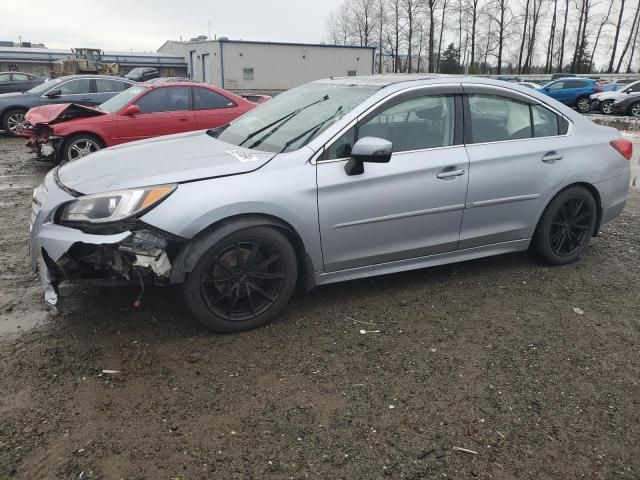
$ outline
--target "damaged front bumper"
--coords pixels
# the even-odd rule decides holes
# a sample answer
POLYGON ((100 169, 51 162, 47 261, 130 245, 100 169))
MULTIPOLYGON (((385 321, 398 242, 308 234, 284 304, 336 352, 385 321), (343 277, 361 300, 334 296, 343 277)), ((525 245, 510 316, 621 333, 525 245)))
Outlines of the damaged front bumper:
POLYGON ((100 234, 86 233, 77 229, 54 223, 55 212, 58 207, 76 198, 58 185, 55 179, 55 171, 47 175, 43 184, 34 191, 34 195, 30 228, 31 232, 30 252, 32 269, 39 272, 46 304, 54 308, 58 301, 58 287, 61 283, 69 281, 90 281, 95 284, 142 284, 146 283, 161 284, 168 283, 172 266, 171 259, 179 249, 182 239, 140 222, 133 222, 129 230, 111 234, 100 234))

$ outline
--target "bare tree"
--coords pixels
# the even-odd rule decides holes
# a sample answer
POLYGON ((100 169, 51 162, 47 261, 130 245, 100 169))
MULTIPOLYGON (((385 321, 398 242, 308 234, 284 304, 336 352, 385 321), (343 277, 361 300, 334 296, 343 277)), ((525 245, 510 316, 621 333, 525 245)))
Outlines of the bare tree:
POLYGON ((555 36, 556 30, 557 12, 558 0, 554 0, 553 14, 552 18, 551 27, 547 48, 546 58, 544 70, 545 73, 551 73, 553 53, 555 44, 555 36))
POLYGON ((614 73, 619 73, 624 58, 626 54, 631 43, 638 20, 638 16, 640 12, 640 0, 639 0, 636 9, 633 22, 630 33, 619 60, 614 73))
POLYGON ((616 26, 615 35, 613 42, 613 47, 607 72, 612 74, 616 54, 617 46, 622 25, 625 4, 625 0, 621 0, 621 4, 619 12, 618 21, 616 26))
POLYGON ((469 10, 471 25, 471 30, 470 34, 471 38, 471 42, 470 65, 474 65, 476 59, 475 58, 477 27, 477 23, 481 12, 479 6, 480 0, 469 0, 469 10))
POLYGON ((435 70, 434 46, 435 28, 435 19, 436 11, 438 0, 426 0, 427 4, 429 19, 429 27, 428 54, 429 57, 428 62, 428 72, 434 72, 435 70))
POLYGON ((449 0, 443 0, 442 5, 442 14, 441 18, 439 36, 437 56, 436 63, 436 71, 440 72, 440 61, 442 49, 443 39, 443 35, 445 28, 446 23, 445 22, 446 15, 447 11, 447 7, 449 3, 449 0))
POLYGON ((562 72, 564 68, 564 63, 565 46, 567 27, 568 18, 569 10, 569 0, 565 0, 564 23, 563 22, 562 35, 559 57, 558 66, 558 72, 562 72))
POLYGON ((522 66, 523 68, 523 62, 525 47, 526 40, 527 38, 529 17, 530 15, 530 8, 531 0, 526 0, 524 15, 524 20, 523 24, 522 35, 519 53, 517 70, 518 74, 523 73, 522 66))
POLYGON ((614 2, 610 1, 608 9, 606 15, 603 17, 598 29, 596 37, 594 43, 589 64, 589 71, 592 71, 593 63, 596 52, 603 29, 608 23, 612 10, 614 2))

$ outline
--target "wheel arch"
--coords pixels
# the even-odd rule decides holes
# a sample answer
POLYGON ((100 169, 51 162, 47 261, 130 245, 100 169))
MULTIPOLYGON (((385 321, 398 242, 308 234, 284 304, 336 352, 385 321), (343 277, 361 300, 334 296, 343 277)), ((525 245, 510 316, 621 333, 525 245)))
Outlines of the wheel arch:
POLYGON ((63 140, 60 143, 59 151, 60 155, 64 155, 66 149, 70 141, 79 136, 86 135, 90 136, 95 137, 102 142, 103 148, 107 148, 109 146, 101 134, 90 130, 81 130, 79 131, 73 131, 72 133, 64 134, 63 140))
POLYGON ((552 201, 563 192, 570 188, 578 186, 585 188, 592 194, 596 203, 597 210, 596 215, 596 224, 593 235, 595 237, 598 233, 600 228, 602 217, 602 205, 600 193, 594 185, 590 183, 581 181, 577 181, 566 185, 557 191, 550 195, 538 215, 533 233, 537 230, 543 215, 552 201))
POLYGON ((173 261, 170 279, 170 283, 183 283, 186 277, 194 268, 198 259, 213 245, 226 236, 236 231, 255 226, 265 226, 274 228, 284 234, 291 243, 295 251, 298 262, 298 285, 307 291, 315 287, 315 279, 313 263, 308 253, 301 236, 291 224, 275 216, 261 213, 247 213, 231 216, 217 221, 204 228, 182 247, 173 261))

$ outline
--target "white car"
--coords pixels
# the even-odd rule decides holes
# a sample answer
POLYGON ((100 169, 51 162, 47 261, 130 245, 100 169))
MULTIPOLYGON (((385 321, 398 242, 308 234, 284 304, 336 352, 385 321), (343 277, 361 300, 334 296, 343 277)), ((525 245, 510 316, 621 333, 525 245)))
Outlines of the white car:
POLYGON ((597 93, 590 96, 591 104, 591 110, 597 110, 604 114, 609 114, 613 113, 612 106, 615 101, 620 100, 631 94, 633 95, 640 94, 640 80, 627 85, 622 88, 617 90, 597 93))

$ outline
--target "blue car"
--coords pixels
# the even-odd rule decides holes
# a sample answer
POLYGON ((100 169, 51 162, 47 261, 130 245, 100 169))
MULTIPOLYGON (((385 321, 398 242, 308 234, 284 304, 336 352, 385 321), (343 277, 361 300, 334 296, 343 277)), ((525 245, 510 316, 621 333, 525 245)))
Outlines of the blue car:
POLYGON ((602 92, 602 88, 595 80, 579 78, 565 78, 552 81, 537 90, 571 107, 575 107, 580 113, 588 113, 591 107, 590 95, 597 93, 602 92))

